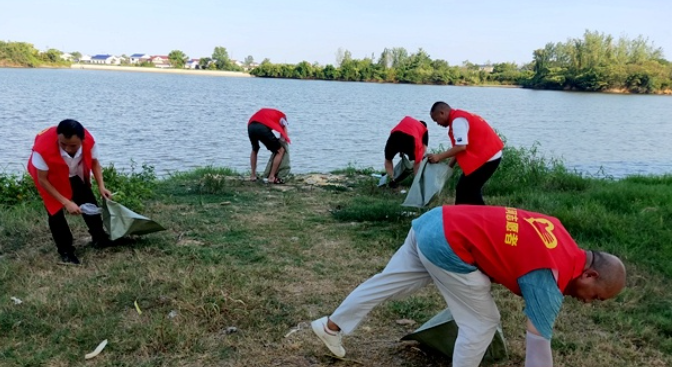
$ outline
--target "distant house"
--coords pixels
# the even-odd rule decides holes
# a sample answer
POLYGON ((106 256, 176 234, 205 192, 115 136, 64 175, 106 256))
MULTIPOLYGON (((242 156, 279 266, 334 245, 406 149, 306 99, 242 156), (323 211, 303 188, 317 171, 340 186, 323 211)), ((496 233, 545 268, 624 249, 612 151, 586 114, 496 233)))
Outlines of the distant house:
POLYGON ((60 56, 62 60, 72 61, 73 60, 73 56, 69 53, 62 53, 60 56))
POLYGON ((199 69, 199 63, 200 59, 191 59, 190 61, 189 59, 185 65, 185 68, 192 69, 199 69))
POLYGON ((149 59, 155 66, 156 67, 163 68, 167 68, 171 66, 169 60, 168 56, 162 55, 155 55, 157 56, 153 56, 149 59))
POLYGON ((487 64, 483 64, 485 65, 477 65, 480 71, 483 71, 487 73, 492 73, 494 69, 493 65, 487 64))
POLYGON ((100 64, 117 65, 119 64, 121 59, 115 56, 107 54, 100 54, 92 56, 90 62, 94 64, 100 64))
POLYGON ((244 65, 244 63, 238 60, 231 60, 231 62, 235 65, 240 66, 238 67, 243 67, 244 65))
POLYGON ((92 57, 89 55, 82 55, 77 61, 81 63, 91 63, 92 57))
POLYGON ((131 64, 135 64, 142 63, 142 62, 150 60, 151 56, 149 54, 139 53, 135 53, 131 55, 130 54, 129 61, 131 64))

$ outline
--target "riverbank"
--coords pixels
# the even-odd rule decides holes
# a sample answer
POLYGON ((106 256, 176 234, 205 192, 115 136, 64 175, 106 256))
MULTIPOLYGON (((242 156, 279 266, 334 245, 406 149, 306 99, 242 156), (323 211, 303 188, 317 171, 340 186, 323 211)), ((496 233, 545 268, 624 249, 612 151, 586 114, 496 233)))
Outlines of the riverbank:
POLYGON ((151 68, 147 67, 125 66, 102 65, 90 64, 72 64, 71 69, 94 70, 116 71, 133 72, 162 73, 174 74, 210 76, 233 77, 252 77, 249 73, 240 72, 215 70, 178 69, 168 68, 151 68))
MULTIPOLYGON (((0 351, 5 366, 77 364, 105 338, 109 342, 103 353, 87 363, 95 366, 130 365, 325 366, 404 366, 409 365, 444 366, 447 359, 413 343, 398 341, 446 306, 435 288, 429 287, 411 297, 379 305, 355 333, 344 339, 348 360, 336 361, 314 337, 307 322, 332 311, 355 286, 382 269, 404 239, 412 220, 422 212, 400 207, 409 179, 398 189, 377 188, 370 171, 350 167, 331 174, 300 175, 290 178, 285 186, 248 182, 245 173, 211 167, 174 175, 158 182, 149 168, 126 176, 108 167, 105 171, 107 185, 122 201, 167 227, 167 231, 144 236, 115 247, 99 250, 88 247, 86 229, 79 218, 70 219, 82 267, 59 266, 40 201, 33 196, 0 209, 0 351), (16 305, 9 297, 23 301, 16 305)), ((558 216, 583 248, 613 252, 625 260, 629 276, 627 289, 616 299, 587 306, 567 298, 557 321, 552 345, 555 363, 576 367, 667 366, 671 364, 671 175, 607 180, 582 177, 522 152, 510 153, 484 190, 488 204, 514 206, 558 216)), ((525 353, 525 321, 522 301, 498 285, 493 288, 511 358, 495 366, 523 365, 525 353)), ((433 205, 452 203, 456 176, 433 205)), ((2 191, 16 200, 18 193, 2 191)))

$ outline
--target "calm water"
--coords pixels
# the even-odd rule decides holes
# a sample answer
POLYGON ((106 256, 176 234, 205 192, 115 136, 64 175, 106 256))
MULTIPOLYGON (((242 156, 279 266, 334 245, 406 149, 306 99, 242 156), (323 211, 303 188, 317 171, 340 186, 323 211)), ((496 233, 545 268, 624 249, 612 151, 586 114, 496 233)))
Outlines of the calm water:
MULTIPOLYGON (((455 107, 478 113, 506 137, 508 145, 530 147, 538 141, 540 151, 545 155, 563 159, 567 166, 592 174, 606 174, 619 177, 629 174, 671 173, 671 97, 536 91, 512 88, 496 88, 396 85, 248 78, 234 78, 97 71, 90 70, 0 69, 0 137, 0 172, 21 172, 29 155, 34 137, 37 132, 66 118, 76 118, 96 136, 103 165, 113 164, 127 169, 132 161, 154 165, 160 175, 206 165, 227 166, 242 171, 248 170, 250 149, 246 127, 249 116, 262 106, 276 107, 287 113, 290 124, 292 172, 326 172, 352 164, 356 166, 383 168, 383 148, 389 131, 403 116, 408 115, 430 122, 430 148, 448 144, 446 130, 435 125, 429 118, 428 111, 434 101, 443 100, 455 107)), ((263 151, 260 155, 260 170, 264 167, 269 152, 263 151)))

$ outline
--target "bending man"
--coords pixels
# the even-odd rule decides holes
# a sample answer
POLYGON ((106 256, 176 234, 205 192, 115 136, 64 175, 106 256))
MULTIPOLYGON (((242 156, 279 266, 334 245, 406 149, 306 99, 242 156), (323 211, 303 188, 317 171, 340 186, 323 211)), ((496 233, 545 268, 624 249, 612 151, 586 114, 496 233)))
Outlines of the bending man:
POLYGON ((275 155, 270 173, 268 179, 269 182, 275 184, 283 184, 282 180, 276 176, 285 151, 285 149, 281 146, 279 138, 274 135, 273 130, 280 135, 280 139, 284 139, 289 145, 290 139, 287 132, 287 119, 285 114, 277 109, 267 108, 262 108, 251 117, 248 123, 248 133, 252 148, 250 159, 251 169, 251 175, 250 180, 254 182, 257 178, 256 174, 257 164, 257 157, 260 147, 259 142, 261 141, 270 152, 275 155))
POLYGON ((485 205, 482 195, 482 189, 487 180, 493 175, 501 160, 504 145, 502 141, 488 123, 478 115, 465 111, 452 108, 444 102, 436 102, 431 109, 431 117, 438 125, 449 128, 448 134, 452 144, 451 148, 442 153, 428 155, 429 163, 436 163, 449 158, 449 166, 453 167, 457 162, 463 172, 456 187, 455 204, 464 204, 485 205))
POLYGON ((452 367, 475 367, 479 365, 500 321, 500 315, 491 294, 491 281, 501 284, 524 299, 527 319, 526 354, 526 367, 552 366, 551 341, 552 329, 565 295, 587 302, 615 297, 625 285, 626 273, 623 263, 613 255, 579 248, 557 218, 513 208, 465 205, 437 207, 412 222, 412 227, 403 245, 393 256, 383 271, 358 286, 331 315, 311 322, 313 331, 335 355, 342 357, 346 354, 341 342, 341 335, 351 333, 374 307, 386 300, 399 298, 411 294, 433 281, 444 298, 459 329, 454 350, 452 367))
MULTIPOLYGON (((73 245, 73 237, 64 214, 63 207, 71 215, 81 215, 80 205, 87 203, 98 204, 91 188, 90 176, 92 171, 102 198, 110 198, 111 194, 105 186, 94 137, 77 120, 65 119, 56 126, 45 129, 36 136, 31 156, 28 163, 28 170, 43 200, 49 216, 48 221, 51 233, 62 261, 66 263, 79 264, 73 245)), ((101 215, 82 215, 92 237, 94 247, 105 247, 111 243, 103 228, 101 215)))
POLYGON ((425 122, 406 116, 392 129, 385 147, 385 167, 389 180, 389 185, 394 188, 399 183, 394 181, 394 169, 392 161, 396 154, 406 155, 410 161, 414 161, 413 172, 416 175, 428 145, 428 130, 425 122))

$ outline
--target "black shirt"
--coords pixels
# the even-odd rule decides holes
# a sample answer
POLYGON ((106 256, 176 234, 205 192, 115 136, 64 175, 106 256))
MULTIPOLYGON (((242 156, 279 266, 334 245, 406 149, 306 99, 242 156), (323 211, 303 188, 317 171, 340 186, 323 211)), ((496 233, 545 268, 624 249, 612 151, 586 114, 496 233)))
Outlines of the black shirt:
MULTIPOLYGON (((411 136, 400 131, 396 131, 391 133, 386 143, 385 150, 385 160, 392 160, 396 154, 401 153, 405 154, 411 160, 415 160, 415 139, 411 136)), ((423 145, 428 146, 428 132, 426 131, 422 138, 423 145)))

